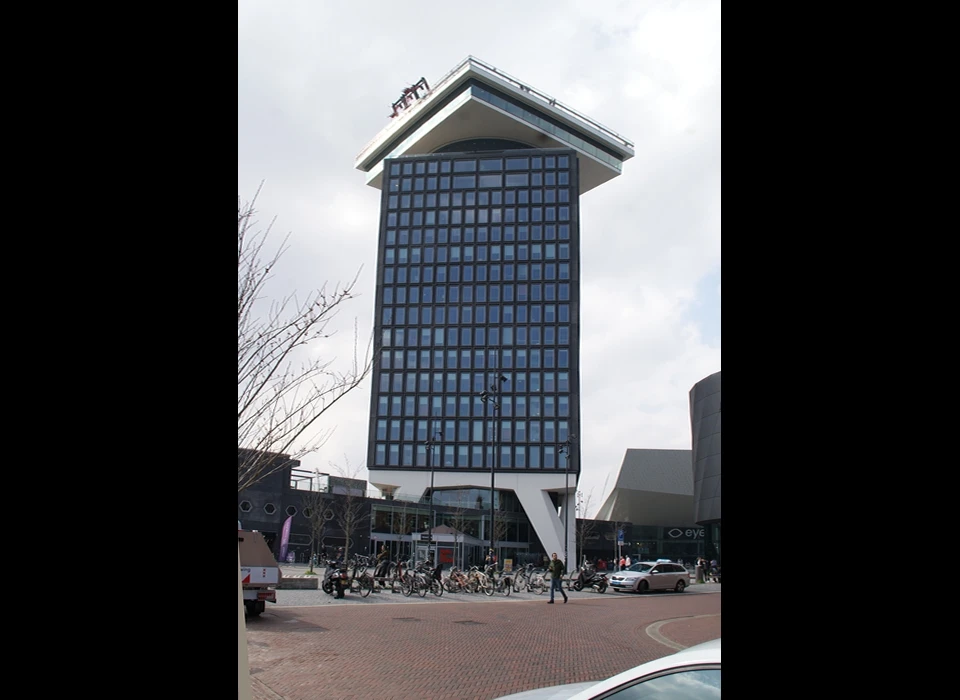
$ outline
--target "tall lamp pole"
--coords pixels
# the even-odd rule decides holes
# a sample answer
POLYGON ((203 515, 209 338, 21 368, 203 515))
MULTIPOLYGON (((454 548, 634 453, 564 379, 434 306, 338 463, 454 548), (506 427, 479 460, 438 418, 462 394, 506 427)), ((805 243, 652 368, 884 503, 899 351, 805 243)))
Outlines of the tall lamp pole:
POLYGON ((434 482, 433 449, 437 442, 441 440, 442 436, 439 430, 435 426, 435 422, 431 420, 431 432, 424 444, 428 450, 428 463, 430 470, 431 479, 430 486, 430 524, 428 532, 428 559, 432 550, 432 530, 435 525, 434 502, 434 482))
POLYGON ((570 434, 566 440, 558 446, 558 454, 564 454, 566 459, 565 476, 565 487, 563 508, 564 520, 564 562, 569 568, 568 551, 569 531, 568 527, 569 495, 569 472, 571 451, 576 435, 570 434))
MULTIPOLYGON (((499 462, 499 444, 498 446, 500 400, 499 400, 501 385, 507 381, 506 377, 500 373, 497 369, 497 375, 491 384, 489 390, 485 390, 480 393, 480 399, 485 404, 492 403, 494 420, 493 429, 493 444, 494 454, 491 463, 491 488, 490 511, 490 548, 495 550, 495 529, 494 525, 495 519, 494 497, 495 481, 495 470, 499 462)), ((499 347, 498 349, 498 366, 499 368, 499 347)))

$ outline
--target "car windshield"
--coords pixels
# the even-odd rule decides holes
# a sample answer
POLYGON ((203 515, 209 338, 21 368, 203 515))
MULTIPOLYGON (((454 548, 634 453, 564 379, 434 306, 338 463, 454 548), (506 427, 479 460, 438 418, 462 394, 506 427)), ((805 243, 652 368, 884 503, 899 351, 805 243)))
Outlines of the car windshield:
POLYGON ((627 568, 628 571, 645 572, 649 571, 652 568, 650 564, 642 563, 636 563, 627 568))

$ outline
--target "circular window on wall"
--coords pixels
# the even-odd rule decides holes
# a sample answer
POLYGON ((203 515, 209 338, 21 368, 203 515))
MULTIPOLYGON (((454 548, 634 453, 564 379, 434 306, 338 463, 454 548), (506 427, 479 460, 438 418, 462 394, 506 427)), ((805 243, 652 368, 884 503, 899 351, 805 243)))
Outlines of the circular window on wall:
POLYGON ((247 500, 245 500, 240 503, 239 508, 245 513, 249 513, 252 509, 252 504, 247 500))
POLYGON ((269 515, 275 514, 277 510, 275 505, 271 503, 267 503, 264 507, 264 511, 269 515))
POLYGON ((285 511, 287 516, 292 516, 296 515, 298 511, 296 507, 292 505, 291 505, 287 507, 285 511))

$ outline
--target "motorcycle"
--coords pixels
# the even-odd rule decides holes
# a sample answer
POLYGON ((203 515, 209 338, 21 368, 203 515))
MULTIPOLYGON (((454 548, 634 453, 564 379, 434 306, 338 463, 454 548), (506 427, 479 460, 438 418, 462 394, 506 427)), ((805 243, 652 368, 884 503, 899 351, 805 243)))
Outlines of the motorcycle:
POLYGON ((345 590, 349 589, 348 576, 346 568, 336 561, 331 560, 327 562, 327 570, 324 578, 321 584, 321 588, 324 592, 337 598, 344 598, 345 590))
POLYGON ((580 568, 577 578, 573 581, 573 590, 580 591, 586 588, 591 588, 599 593, 604 593, 608 586, 608 582, 606 574, 599 572, 591 565, 585 561, 580 568))

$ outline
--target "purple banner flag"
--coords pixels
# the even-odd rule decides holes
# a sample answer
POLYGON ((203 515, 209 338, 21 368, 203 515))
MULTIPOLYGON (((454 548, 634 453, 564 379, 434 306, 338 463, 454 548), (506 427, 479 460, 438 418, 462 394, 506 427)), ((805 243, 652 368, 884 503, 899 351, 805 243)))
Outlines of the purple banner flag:
POLYGON ((292 518, 294 516, 289 516, 284 522, 282 529, 280 547, 280 554, 279 561, 286 561, 290 534, 292 518))

